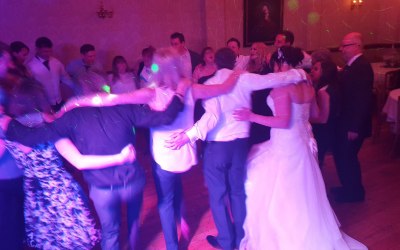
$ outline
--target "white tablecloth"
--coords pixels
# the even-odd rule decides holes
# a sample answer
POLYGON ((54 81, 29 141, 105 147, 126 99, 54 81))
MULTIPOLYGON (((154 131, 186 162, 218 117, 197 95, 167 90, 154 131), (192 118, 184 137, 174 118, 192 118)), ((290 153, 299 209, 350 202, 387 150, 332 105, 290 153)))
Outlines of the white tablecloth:
POLYGON ((395 122, 397 117, 397 105, 398 99, 400 95, 400 89, 395 89, 390 92, 383 109, 383 112, 386 113, 387 117, 387 121, 391 122, 395 122))

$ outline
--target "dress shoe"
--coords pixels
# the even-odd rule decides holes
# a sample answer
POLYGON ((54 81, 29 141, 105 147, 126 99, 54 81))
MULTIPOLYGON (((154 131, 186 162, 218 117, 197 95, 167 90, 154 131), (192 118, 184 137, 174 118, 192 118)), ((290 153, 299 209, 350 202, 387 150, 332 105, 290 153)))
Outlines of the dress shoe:
POLYGON ((221 245, 218 242, 217 238, 215 236, 209 235, 206 238, 207 242, 213 247, 217 249, 222 249, 221 245))

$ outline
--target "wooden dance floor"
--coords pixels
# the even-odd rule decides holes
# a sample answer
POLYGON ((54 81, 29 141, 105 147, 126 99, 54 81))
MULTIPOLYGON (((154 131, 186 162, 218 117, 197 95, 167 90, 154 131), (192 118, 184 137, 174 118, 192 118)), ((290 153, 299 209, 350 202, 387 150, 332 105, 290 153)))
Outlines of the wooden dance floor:
MULTIPOLYGON (((350 203, 338 204, 330 199, 334 210, 342 225, 342 229, 348 234, 367 245, 370 250, 400 250, 400 151, 395 159, 388 156, 393 138, 388 129, 385 129, 374 143, 371 138, 366 141, 361 151, 360 156, 364 182, 366 190, 366 201, 362 203, 350 203)), ((184 191, 189 223, 192 236, 188 246, 181 244, 181 249, 205 250, 212 249, 205 239, 208 234, 216 235, 216 231, 208 203, 208 193, 203 180, 201 163, 183 175, 184 191)), ((139 153, 140 160, 146 169, 147 181, 144 196, 144 203, 141 215, 140 237, 138 249, 160 250, 165 249, 164 241, 157 208, 157 197, 150 169, 150 156, 145 153, 139 153)), ((328 155, 323 170, 323 175, 328 189, 339 184, 333 162, 332 156, 328 155)), ((122 232, 123 236, 127 233, 122 232)))

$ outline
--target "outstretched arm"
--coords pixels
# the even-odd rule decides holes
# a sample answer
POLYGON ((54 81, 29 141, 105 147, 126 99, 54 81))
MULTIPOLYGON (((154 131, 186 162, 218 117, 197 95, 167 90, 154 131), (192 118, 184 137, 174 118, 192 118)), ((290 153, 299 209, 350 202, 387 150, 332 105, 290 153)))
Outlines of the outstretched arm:
POLYGON ((125 163, 132 163, 136 158, 134 147, 130 144, 123 148, 119 154, 109 155, 82 155, 72 142, 68 139, 64 138, 59 140, 55 143, 56 148, 59 153, 74 166, 79 170, 83 170, 100 169, 124 164, 125 163))
POLYGON ((245 88, 252 91, 264 89, 269 88, 274 88, 286 86, 293 83, 297 83, 307 81, 307 75, 304 70, 300 69, 293 69, 283 72, 276 73, 272 73, 265 75, 261 75, 250 73, 246 73, 241 75, 239 80, 241 85, 245 88))
POLYGON ((193 84, 193 91, 192 89, 194 99, 205 99, 209 98, 228 93, 229 92, 234 88, 240 75, 246 71, 238 70, 234 70, 222 84, 205 85, 199 84, 193 84))
POLYGON ((147 104, 154 96, 154 90, 149 88, 144 88, 127 93, 117 95, 115 94, 100 93, 92 95, 86 96, 76 97, 69 100, 60 110, 57 114, 57 118, 61 116, 66 112, 78 107, 95 106, 110 106, 124 104, 147 104))

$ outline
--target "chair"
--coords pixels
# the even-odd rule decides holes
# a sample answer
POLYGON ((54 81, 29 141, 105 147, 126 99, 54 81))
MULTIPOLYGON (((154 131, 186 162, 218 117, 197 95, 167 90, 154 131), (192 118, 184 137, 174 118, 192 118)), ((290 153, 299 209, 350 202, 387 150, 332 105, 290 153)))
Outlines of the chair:
POLYGON ((376 122, 373 134, 373 141, 375 141, 379 138, 381 130, 382 125, 385 121, 386 117, 382 112, 382 110, 391 90, 398 88, 400 88, 400 69, 394 70, 386 73, 385 78, 384 85, 380 87, 374 87, 373 91, 374 107, 374 113, 376 117, 376 122))
POLYGON ((391 90, 398 88, 400 88, 400 69, 392 71, 386 73, 385 78, 385 83, 384 90, 387 95, 391 90))

